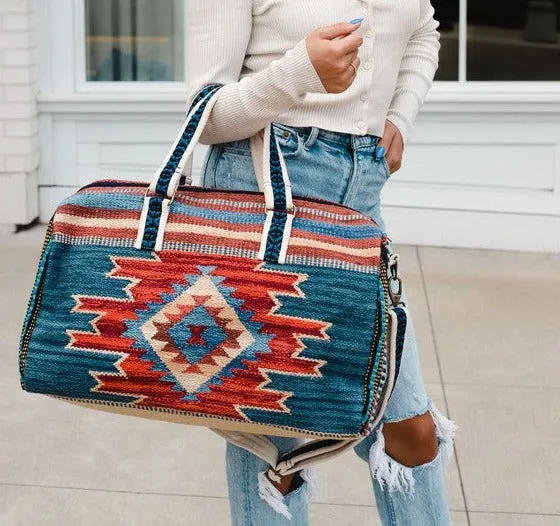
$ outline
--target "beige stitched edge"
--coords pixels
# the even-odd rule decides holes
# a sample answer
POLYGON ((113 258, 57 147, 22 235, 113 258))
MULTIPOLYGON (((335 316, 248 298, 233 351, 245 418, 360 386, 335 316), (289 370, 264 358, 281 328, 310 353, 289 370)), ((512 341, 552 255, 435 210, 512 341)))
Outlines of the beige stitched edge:
POLYGON ((323 438, 346 439, 360 438, 361 435, 340 436, 309 432, 300 432, 292 431, 279 427, 252 423, 193 416, 153 411, 148 412, 145 410, 131 407, 113 406, 85 402, 63 398, 56 397, 58 400, 89 409, 95 409, 106 412, 139 417, 182 424, 191 425, 242 432, 297 438, 323 438))

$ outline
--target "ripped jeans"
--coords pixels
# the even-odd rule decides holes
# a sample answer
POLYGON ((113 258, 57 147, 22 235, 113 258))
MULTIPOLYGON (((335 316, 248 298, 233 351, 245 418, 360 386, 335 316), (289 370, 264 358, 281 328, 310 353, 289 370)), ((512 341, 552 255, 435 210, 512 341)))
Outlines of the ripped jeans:
MULTIPOLYGON (((409 320, 400 373, 382 421, 378 428, 355 447, 355 452, 369 465, 378 510, 383 526, 446 526, 451 525, 444 485, 444 465, 452 454, 452 443, 455 426, 434 407, 424 388, 413 326, 409 320), (423 414, 430 410, 435 423, 439 446, 438 456, 429 463, 412 468, 404 466, 386 454, 381 430, 384 422, 398 422, 423 414)), ((384 224, 380 211, 380 194, 391 173, 385 159, 376 160, 374 154, 379 138, 371 135, 356 135, 334 132, 314 127, 297 127, 274 123, 273 129, 281 148, 290 178, 294 195, 316 197, 340 203, 369 215, 384 229, 384 224)), ((308 526, 308 498, 312 484, 309 469, 302 472, 303 484, 284 497, 277 491, 281 507, 270 507, 266 492, 259 485, 259 477, 267 468, 264 462, 249 452, 228 443, 226 456, 229 493, 233 526, 308 526)), ((258 190, 249 139, 210 146, 204 161, 202 186, 241 190, 258 190)), ((301 442, 296 439, 271 437, 282 454, 293 449, 301 442)))

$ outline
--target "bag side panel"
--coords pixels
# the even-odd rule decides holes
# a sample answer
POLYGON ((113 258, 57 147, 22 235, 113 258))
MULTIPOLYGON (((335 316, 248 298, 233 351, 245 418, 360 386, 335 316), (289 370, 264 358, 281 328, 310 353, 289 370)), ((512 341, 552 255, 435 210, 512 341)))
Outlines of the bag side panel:
POLYGON ((43 248, 40 256, 35 279, 29 300, 20 336, 20 343, 18 360, 19 364, 20 382, 21 386, 25 391, 27 388, 25 378, 25 368, 30 341, 39 314, 49 254, 52 244, 52 222, 50 222, 47 228, 43 248))

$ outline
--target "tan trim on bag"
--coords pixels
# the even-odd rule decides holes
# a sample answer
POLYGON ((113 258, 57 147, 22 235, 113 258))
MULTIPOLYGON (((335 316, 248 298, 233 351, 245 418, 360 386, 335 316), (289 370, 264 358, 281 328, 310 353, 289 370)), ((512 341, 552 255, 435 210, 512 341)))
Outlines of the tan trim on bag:
POLYGON ((81 407, 91 409, 97 409, 101 411, 129 416, 133 416, 188 425, 194 425, 203 427, 248 433, 263 434, 294 438, 321 438, 350 439, 361 438, 361 435, 349 435, 299 431, 287 429, 279 426, 273 426, 229 419, 225 420, 209 416, 195 416, 187 414, 160 412, 148 408, 142 409, 137 407, 105 405, 101 403, 76 400, 64 397, 53 396, 53 398, 81 407))

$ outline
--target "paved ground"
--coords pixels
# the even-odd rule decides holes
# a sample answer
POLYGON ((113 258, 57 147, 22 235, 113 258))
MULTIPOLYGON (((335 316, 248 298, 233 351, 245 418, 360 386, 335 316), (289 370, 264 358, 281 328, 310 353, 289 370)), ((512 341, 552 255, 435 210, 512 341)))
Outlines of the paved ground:
MULTIPOLYGON (((559 256, 428 248, 400 247, 410 300, 421 345, 425 378, 430 394, 462 426, 457 440, 457 456, 448 475, 448 487, 455 526, 560 526, 560 261, 559 256)), ((19 332, 42 240, 41 227, 15 236, 0 236, 0 526, 209 526, 229 524, 221 440, 206 430, 84 410, 54 400, 20 391, 17 368, 17 352, 19 332)), ((320 494, 312 506, 312 525, 378 525, 366 466, 350 453, 320 467, 320 494)))

